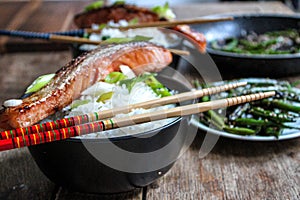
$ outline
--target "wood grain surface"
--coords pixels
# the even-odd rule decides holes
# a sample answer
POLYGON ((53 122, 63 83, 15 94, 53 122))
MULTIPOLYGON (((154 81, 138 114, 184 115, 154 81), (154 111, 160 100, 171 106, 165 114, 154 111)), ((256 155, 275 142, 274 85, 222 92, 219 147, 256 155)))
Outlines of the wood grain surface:
MULTIPOLYGON (((33 1, 14 2, 8 1, 0 1, 0 11, 1 15, 0 20, 0 29, 17 30, 44 32, 51 32, 64 31, 78 28, 73 23, 73 16, 84 8, 91 1, 60 1, 59 4, 55 1, 47 1, 35 0, 33 1)), ((40 40, 6 37, 0 37, 0 52, 13 52, 36 51, 63 50, 68 50, 69 46, 68 44, 58 43, 51 43, 40 40)))
MULTIPOLYGON (((193 143, 167 174, 155 183, 148 187, 147 199, 165 199, 169 200, 180 199, 280 199, 300 199, 300 138, 286 141, 274 142, 251 142, 220 138, 214 148, 207 156, 199 158, 199 151, 207 134, 200 130, 193 143)), ((43 199, 69 200, 124 199, 142 199, 142 194, 140 189, 125 194, 107 195, 85 194, 69 191, 55 185, 41 172, 26 148, 25 149, 0 152, 0 199, 30 199, 34 200, 43 199)), ((55 71, 72 59, 71 51, 62 51, 52 50, 45 52, 23 52, 7 53, 0 55, 0 104, 6 99, 19 97, 30 83, 39 75, 55 71)), ((37 31, 66 30, 73 26, 69 18, 87 2, 80 1, 72 2, 68 1, 62 2, 51 1, 51 2, 32 3, 39 7, 30 15, 21 9, 28 6, 28 2, 0 3, 0 28, 10 27, 37 31), (14 16, 22 15, 24 20, 14 22, 14 16), (59 20, 53 16, 61 16, 59 20)), ((270 12, 293 13, 287 7, 277 2, 248 3, 224 3, 220 4, 214 3, 205 3, 181 6, 174 9, 180 18, 221 13, 238 12, 270 12)), ((299 80, 300 75, 296 76, 283 78, 291 81, 299 80)), ((19 42, 7 40, 4 46, 11 42, 19 42)), ((35 10, 34 6, 29 9, 35 10)))

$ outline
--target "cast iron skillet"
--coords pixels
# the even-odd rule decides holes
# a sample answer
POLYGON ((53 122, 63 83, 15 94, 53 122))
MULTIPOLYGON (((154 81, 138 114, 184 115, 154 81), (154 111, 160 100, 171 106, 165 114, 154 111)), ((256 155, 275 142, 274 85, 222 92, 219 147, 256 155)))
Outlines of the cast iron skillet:
MULTIPOLYGON (((165 174, 174 164, 187 140, 190 140, 189 130, 196 128, 188 125, 188 117, 184 118, 178 117, 173 122, 159 128, 133 136, 124 136, 113 138, 109 141, 102 139, 83 139, 84 143, 79 139, 69 139, 62 141, 58 141, 29 147, 30 152, 42 172, 51 180, 58 185, 62 186, 71 190, 89 193, 118 193, 132 190, 138 187, 143 187, 153 182, 165 174), (103 151, 108 150, 110 143, 112 143, 120 148, 137 153, 143 153, 152 152, 168 146, 161 154, 161 158, 172 160, 169 164, 159 169, 142 173, 133 173, 115 169, 108 166, 99 161, 87 150, 85 145, 91 146, 98 151, 103 151)), ((179 82, 166 76, 159 76, 159 80, 171 89, 174 89, 180 92, 187 91, 188 88, 179 82)), ((125 162, 128 168, 133 167, 139 164, 138 158, 123 158, 130 159, 130 162, 125 162)), ((150 166, 157 162, 155 158, 146 161, 145 165, 150 166)), ((119 156, 112 152, 110 157, 114 158, 119 156)))
POLYGON ((298 74, 300 73, 300 54, 280 55, 245 55, 214 50, 210 46, 210 41, 217 39, 222 39, 234 36, 239 37, 243 31, 253 31, 257 33, 263 33, 268 31, 283 30, 292 28, 300 30, 300 15, 266 14, 249 14, 247 15, 229 15, 234 17, 234 21, 227 21, 214 23, 191 25, 193 29, 194 29, 205 34, 208 44, 207 51, 215 62, 224 78, 256 77, 266 77, 275 78, 298 74))

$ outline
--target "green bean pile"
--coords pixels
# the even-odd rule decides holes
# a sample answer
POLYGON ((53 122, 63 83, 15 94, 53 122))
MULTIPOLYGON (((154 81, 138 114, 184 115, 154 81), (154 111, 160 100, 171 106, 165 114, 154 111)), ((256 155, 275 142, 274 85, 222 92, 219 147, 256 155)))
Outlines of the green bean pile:
MULTIPOLYGON (((239 81, 246 81, 248 84, 244 87, 242 87, 211 96, 205 96, 200 99, 204 102, 214 99, 226 98, 260 92, 272 91, 276 91, 276 95, 270 98, 227 108, 226 110, 224 109, 212 110, 200 114, 200 122, 208 126, 212 125, 217 129, 234 134, 243 135, 273 136, 277 137, 283 134, 288 134, 292 131, 299 131, 300 127, 300 89, 293 87, 294 85, 286 81, 280 81, 269 79, 242 79, 239 81)), ((201 88, 224 84, 229 82, 216 83, 211 85, 202 85, 195 81, 196 88, 201 88)))
POLYGON ((290 29, 286 30, 267 32, 263 34, 258 34, 254 32, 251 32, 239 38, 233 37, 227 38, 223 40, 215 40, 210 43, 210 45, 213 49, 218 50, 235 53, 244 54, 291 54, 300 53, 300 36, 298 31, 294 29, 290 29))

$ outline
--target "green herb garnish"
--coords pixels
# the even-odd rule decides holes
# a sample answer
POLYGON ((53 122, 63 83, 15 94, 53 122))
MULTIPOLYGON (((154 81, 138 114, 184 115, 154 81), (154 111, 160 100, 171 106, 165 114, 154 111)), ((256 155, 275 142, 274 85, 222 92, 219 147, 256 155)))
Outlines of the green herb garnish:
POLYGON ((145 83, 158 95, 162 97, 168 96, 172 96, 171 95, 168 89, 161 83, 152 75, 153 76, 151 76, 145 80, 145 83))
POLYGON ((107 24, 103 23, 98 25, 98 29, 101 30, 107 27, 107 24))
POLYGON ((147 73, 144 74, 134 78, 130 79, 121 80, 119 83, 119 85, 123 85, 124 84, 127 88, 129 91, 130 92, 136 83, 140 82, 144 82, 146 80, 150 77, 154 75, 153 74, 147 73))
POLYGON ((162 6, 156 6, 151 9, 154 12, 161 18, 166 18, 164 19, 170 20, 176 18, 176 16, 172 10, 170 8, 168 2, 167 2, 162 6))
POLYGON ((113 5, 124 5, 125 4, 125 0, 119 0, 115 1, 113 5))
POLYGON ((111 99, 112 96, 114 92, 111 91, 111 92, 104 93, 101 95, 100 96, 97 100, 98 104, 100 102, 104 102, 103 103, 108 100, 111 99))
POLYGON ((82 105, 84 105, 90 102, 90 100, 77 100, 73 101, 71 105, 70 104, 71 109, 74 109, 82 105))
POLYGON ((51 81, 51 79, 56 75, 54 74, 46 74, 48 75, 43 75, 37 78, 26 90, 25 94, 36 92, 38 91, 51 81))
POLYGON ((116 83, 122 80, 126 79, 126 77, 123 73, 119 72, 111 72, 111 73, 107 75, 104 81, 108 83, 112 83, 110 84, 116 83))
POLYGON ((127 23, 130 25, 134 25, 138 24, 139 20, 137 17, 132 19, 127 23))
POLYGON ((143 82, 151 88, 158 96, 163 97, 167 96, 171 96, 171 94, 167 88, 162 84, 154 77, 157 74, 146 73, 135 78, 122 80, 119 82, 119 86, 120 85, 126 84, 125 85, 129 91, 130 92, 136 83, 141 82, 143 82))
POLYGON ((86 12, 98 9, 102 7, 103 7, 104 3, 104 1, 103 0, 99 0, 97 1, 92 3, 86 6, 84 9, 86 12))
POLYGON ((152 37, 148 37, 142 36, 137 35, 137 36, 130 38, 131 37, 125 38, 110 38, 102 42, 102 44, 109 44, 116 43, 118 44, 130 42, 144 41, 148 41, 152 39, 152 37))

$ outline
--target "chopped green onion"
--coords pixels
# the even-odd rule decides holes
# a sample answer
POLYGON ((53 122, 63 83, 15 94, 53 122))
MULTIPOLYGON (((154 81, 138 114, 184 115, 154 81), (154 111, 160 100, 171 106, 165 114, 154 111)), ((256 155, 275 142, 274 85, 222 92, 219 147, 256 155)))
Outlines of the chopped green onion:
POLYGON ((138 24, 139 21, 137 17, 136 17, 132 19, 127 23, 130 25, 134 25, 138 24))
POLYGON ((111 73, 107 75, 104 81, 108 83, 112 83, 110 84, 116 83, 120 81, 125 79, 126 77, 123 73, 119 72, 111 72, 111 73))
POLYGON ((152 37, 148 37, 142 36, 137 35, 137 36, 130 38, 132 37, 124 38, 110 38, 102 42, 102 44, 105 44, 118 43, 118 44, 123 43, 138 41, 148 41, 152 39, 152 37))
POLYGON ((164 88, 161 88, 154 90, 155 93, 161 97, 171 96, 171 94, 167 88, 163 87, 164 88))
POLYGON ((108 24, 103 23, 98 25, 98 29, 100 30, 104 29, 107 25, 108 24))
POLYGON ((103 93, 97 100, 98 104, 100 102, 105 102, 107 100, 111 99, 112 96, 114 92, 110 91, 112 92, 103 93))
POLYGON ((147 73, 144 74, 139 76, 131 79, 127 79, 119 81, 119 85, 123 85, 124 84, 127 88, 129 91, 130 92, 136 83, 141 82, 143 82, 150 77, 154 75, 153 74, 147 73))
POLYGON ((145 80, 145 83, 158 95, 162 97, 169 96, 171 96, 171 94, 167 88, 162 85, 164 84, 161 84, 153 75, 151 76, 145 80))
POLYGON ((154 76, 150 76, 146 81, 145 79, 145 83, 153 89, 158 89, 164 87, 154 76))
POLYGON ((54 74, 46 74, 48 75, 43 75, 37 78, 26 90, 25 94, 36 92, 38 91, 51 81, 51 79, 56 75, 54 74))
POLYGON ((167 2, 162 6, 156 6, 151 9, 154 12, 161 18, 164 18, 168 20, 176 18, 176 16, 172 10, 170 8, 168 2, 167 2))
POLYGON ((71 109, 74 109, 82 105, 84 105, 90 102, 90 100, 77 100, 73 101, 71 105, 70 104, 71 109))
POLYGON ((97 1, 92 3, 86 6, 84 10, 88 12, 89 11, 95 10, 100 8, 103 7, 104 3, 104 1, 103 0, 99 0, 97 1))
POLYGON ((116 0, 114 4, 112 5, 124 5, 125 4, 125 0, 116 0))

